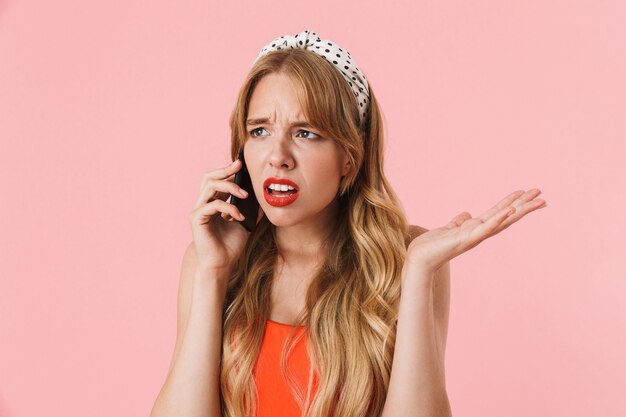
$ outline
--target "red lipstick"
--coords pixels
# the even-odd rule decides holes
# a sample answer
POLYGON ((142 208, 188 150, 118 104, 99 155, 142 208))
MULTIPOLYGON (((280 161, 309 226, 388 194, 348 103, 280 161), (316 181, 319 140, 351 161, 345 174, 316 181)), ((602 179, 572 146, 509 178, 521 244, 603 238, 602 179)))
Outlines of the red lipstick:
POLYGON ((285 178, 268 177, 263 184, 263 192, 265 200, 272 206, 280 207, 288 205, 294 202, 298 198, 299 194, 299 188, 297 184, 285 178), (269 190, 268 188, 270 184, 281 184, 288 185, 294 188, 295 193, 282 196, 270 194, 269 190))

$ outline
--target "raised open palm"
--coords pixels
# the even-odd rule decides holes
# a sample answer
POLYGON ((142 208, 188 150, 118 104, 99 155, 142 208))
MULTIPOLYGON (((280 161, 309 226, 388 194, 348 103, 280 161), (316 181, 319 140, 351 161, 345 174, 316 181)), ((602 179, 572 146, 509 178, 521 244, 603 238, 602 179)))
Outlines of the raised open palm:
POLYGON ((535 198, 542 192, 538 189, 532 189, 528 191, 519 190, 510 194, 478 217, 474 218, 466 211, 456 216, 447 225, 424 232, 409 243, 406 262, 413 266, 431 271, 435 270, 448 261, 474 247, 484 240, 500 232, 519 220, 532 211, 546 206, 546 200, 535 198))

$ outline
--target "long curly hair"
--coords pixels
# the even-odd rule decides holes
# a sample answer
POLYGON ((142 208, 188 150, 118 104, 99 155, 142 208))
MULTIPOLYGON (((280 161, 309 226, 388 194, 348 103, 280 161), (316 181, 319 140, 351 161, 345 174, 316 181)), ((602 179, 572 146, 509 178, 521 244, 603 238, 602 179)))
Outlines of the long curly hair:
MULTIPOLYGON (((282 356, 280 370, 286 377, 293 394, 306 417, 343 417, 380 416, 385 402, 394 351, 400 290, 400 275, 406 256, 406 242, 409 235, 407 219, 396 195, 383 173, 383 131, 382 116, 370 82, 370 110, 364 121, 360 123, 358 102, 345 80, 332 64, 313 52, 300 49, 273 51, 254 63, 240 91, 230 119, 231 135, 231 157, 235 160, 247 139, 246 120, 251 96, 257 83, 268 73, 282 73, 288 75, 300 89, 305 116, 325 137, 332 138, 349 154, 352 170, 342 180, 338 191, 339 209, 337 225, 323 246, 327 252, 307 291, 306 306, 298 324, 305 326, 306 346, 311 362, 308 388, 299 386, 286 367, 286 357, 299 338, 294 338, 296 328, 289 334, 282 356), (320 389, 312 396, 313 371, 317 374, 320 389)), ((221 388, 222 414, 226 417, 255 416, 258 399, 253 374, 270 309, 270 294, 277 251, 274 226, 264 215, 255 231, 249 237, 240 259, 232 266, 223 310, 223 336, 220 380, 221 388)))

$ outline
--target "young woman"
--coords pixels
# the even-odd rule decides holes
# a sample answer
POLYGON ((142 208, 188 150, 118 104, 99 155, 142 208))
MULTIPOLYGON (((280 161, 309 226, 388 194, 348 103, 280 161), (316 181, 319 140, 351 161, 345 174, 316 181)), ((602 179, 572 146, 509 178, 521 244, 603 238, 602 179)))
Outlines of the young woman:
POLYGON ((261 51, 243 85, 230 120, 232 164, 204 174, 198 198, 189 216, 194 240, 185 251, 180 278, 177 339, 168 376, 152 410, 152 416, 214 417, 281 416, 342 417, 375 416, 445 416, 451 414, 445 387, 444 358, 449 312, 449 261, 516 222, 530 212, 547 205, 536 189, 515 191, 476 218, 464 211, 445 225, 431 230, 409 225, 383 170, 383 133, 381 113, 370 85, 347 50, 306 30, 296 35, 276 38, 261 51), (251 234, 239 222, 244 219, 237 207, 225 201, 232 195, 242 199, 260 197, 256 229, 251 234), (233 177, 241 168, 238 153, 242 150, 252 184, 253 196, 234 183, 233 177))

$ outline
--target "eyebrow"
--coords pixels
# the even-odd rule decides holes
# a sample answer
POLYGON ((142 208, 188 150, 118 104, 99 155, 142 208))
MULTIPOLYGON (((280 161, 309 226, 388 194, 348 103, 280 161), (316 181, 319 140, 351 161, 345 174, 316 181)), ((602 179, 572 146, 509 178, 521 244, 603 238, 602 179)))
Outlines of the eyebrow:
MULTIPOLYGON (((246 125, 250 126, 251 125, 272 124, 269 122, 269 118, 265 117, 263 118, 249 119, 246 121, 246 125)), ((305 121, 297 121, 290 124, 291 127, 298 127, 315 128, 311 124, 305 121)))

